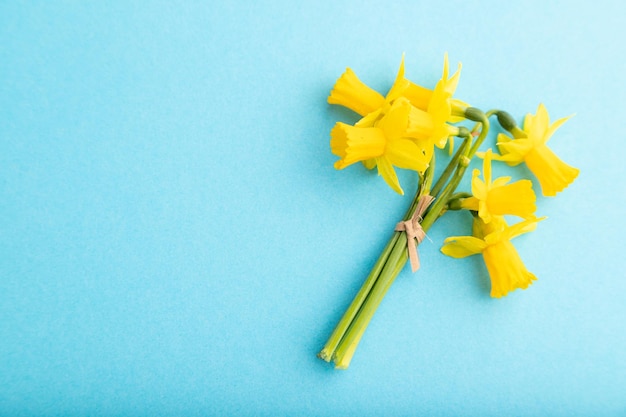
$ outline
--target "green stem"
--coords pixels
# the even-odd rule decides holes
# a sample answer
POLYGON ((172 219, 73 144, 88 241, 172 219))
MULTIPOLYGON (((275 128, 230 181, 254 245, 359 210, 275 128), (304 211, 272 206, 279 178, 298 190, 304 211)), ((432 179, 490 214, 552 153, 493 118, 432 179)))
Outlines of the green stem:
MULTIPOLYGON (((469 158, 464 154, 460 159, 453 177, 440 194, 431 207, 421 223, 422 228, 426 230, 431 227, 437 219, 441 216, 450 196, 456 189, 462 178, 469 163, 469 158)), ((470 143, 471 138, 466 138, 464 145, 470 143)), ((464 146, 467 153, 468 146, 464 146)))
MULTIPOLYGON (((477 150, 487 136, 489 129, 489 121, 485 114, 480 111, 479 118, 481 119, 479 123, 482 125, 480 133, 477 139, 465 154, 460 156, 456 170, 453 177, 440 194, 437 201, 431 207, 421 224, 425 230, 431 226, 442 214, 442 212, 450 197, 455 191, 463 177, 471 159, 475 154, 477 150)), ((471 142, 471 137, 465 139, 463 148, 467 150, 466 146, 471 142)))
MULTIPOLYGON (((337 325, 323 349, 319 352, 318 357, 328 362, 332 360, 338 345, 344 337, 347 331, 370 293, 383 269, 388 262, 389 256, 397 245, 398 240, 401 236, 405 236, 404 246, 406 244, 406 234, 399 232, 394 232, 392 237, 379 257, 379 258, 357 294, 337 325)), ((435 164, 434 154, 430 165, 421 179, 418 189, 412 202, 404 217, 404 221, 410 219, 415 211, 420 197, 429 191, 433 180, 435 164)), ((398 274, 404 263, 398 268, 398 274)))
POLYGON ((433 180, 435 168, 435 155, 433 154, 431 161, 427 169, 424 174, 423 179, 421 182, 409 208, 405 214, 402 220, 409 220, 413 215, 417 207, 420 198, 424 195, 429 194, 433 180))
POLYGON ((359 291, 342 317, 322 350, 318 353, 318 357, 328 362, 332 360, 336 349, 369 293, 378 278, 381 271, 387 262, 388 257, 402 233, 395 231, 359 291))
POLYGON ((448 202, 450 202, 452 200, 464 198, 468 198, 472 196, 472 194, 467 192, 458 192, 453 194, 448 198, 448 202))
POLYGON ((342 369, 347 368, 362 337, 369 323, 380 303, 401 269, 397 266, 405 264, 399 262, 403 254, 406 258, 406 247, 407 241, 405 233, 402 233, 395 245, 389 257, 388 261, 382 271, 376 285, 372 289, 368 297, 366 302, 358 313, 349 329, 340 343, 335 354, 335 364, 337 368, 342 369))
POLYGON ((465 138, 465 140, 461 146, 457 151, 444 170, 432 189, 430 194, 435 197, 437 197, 439 193, 454 171, 458 164, 458 162, 461 156, 465 151, 466 143, 468 138, 465 138))
MULTIPOLYGON (((361 289, 346 312, 324 348, 317 356, 327 361, 334 360, 336 367, 342 369, 347 368, 368 325, 390 287, 408 259, 407 242, 406 233, 395 232, 361 289)), ((422 229, 426 232, 442 214, 449 198, 458 186, 468 166, 471 159, 486 136, 489 128, 489 121, 483 113, 480 123, 482 127, 480 135, 474 144, 470 147, 472 136, 467 134, 463 143, 434 187, 429 191, 434 171, 434 163, 427 171, 424 179, 406 215, 405 220, 410 218, 415 211, 420 197, 426 194, 435 195, 439 194, 437 199, 421 223, 422 229), (443 187, 454 171, 454 175, 447 185, 443 187)))
MULTIPOLYGON (((340 369, 347 368, 365 331, 378 307, 397 276, 404 266, 408 258, 406 233, 401 233, 389 255, 386 263, 375 284, 371 289, 364 303, 337 347, 334 358, 336 367, 340 369)), ((430 194, 430 188, 433 180, 435 167, 435 159, 434 154, 430 165, 424 175, 424 179, 410 206, 403 220, 409 220, 414 214, 420 199, 423 195, 430 194)))
POLYGON ((471 148, 469 154, 466 156, 471 160, 486 137, 490 128, 490 123, 487 115, 482 114, 482 120, 478 123, 482 124, 481 131, 478 137, 471 148))
MULTIPOLYGON (((336 351, 335 360, 336 367, 340 369, 346 369, 349 365, 360 341, 373 316, 387 292, 406 263, 408 259, 407 242, 406 234, 402 233, 390 255, 387 263, 382 271, 378 280, 375 286, 371 291, 365 303, 357 315, 352 325, 341 342, 336 351)), ((425 233, 429 228, 424 228, 425 233)))

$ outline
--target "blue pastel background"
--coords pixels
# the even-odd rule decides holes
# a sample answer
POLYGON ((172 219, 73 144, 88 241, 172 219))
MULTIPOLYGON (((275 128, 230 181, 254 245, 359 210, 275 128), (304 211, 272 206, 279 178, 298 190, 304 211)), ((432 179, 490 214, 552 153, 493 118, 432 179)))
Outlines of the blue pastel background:
MULTIPOLYGON (((405 1, 238 2, 76 1, 0 3, 0 403, 1 416, 346 415, 513 416, 626 416, 626 261, 624 255, 625 98, 624 3, 620 1, 437 2, 405 1), (576 113, 553 137, 550 145, 566 161, 582 170, 578 180, 555 199, 540 199, 538 213, 549 217, 535 232, 516 240, 522 258, 539 279, 530 289, 491 300, 487 273, 479 257, 455 261, 438 252, 444 237, 468 232, 468 217, 455 212, 437 223, 420 249, 423 267, 416 275, 405 268, 381 305, 347 371, 337 371, 315 357, 362 282, 411 198, 395 195, 378 176, 357 165, 335 172, 328 142, 335 121, 355 122, 355 115, 325 103, 335 79, 350 65, 365 82, 385 93, 394 79, 402 53, 406 53, 407 78, 432 87, 440 76, 444 53, 464 64, 457 96, 480 108, 502 107, 520 119, 543 101, 554 119, 576 113)), ((414 175, 404 172, 400 178, 410 194, 414 175)))

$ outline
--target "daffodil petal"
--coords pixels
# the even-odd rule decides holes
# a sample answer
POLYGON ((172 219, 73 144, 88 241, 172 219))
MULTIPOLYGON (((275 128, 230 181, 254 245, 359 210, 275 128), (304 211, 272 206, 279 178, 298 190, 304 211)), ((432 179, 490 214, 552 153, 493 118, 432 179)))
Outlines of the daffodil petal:
POLYGON ((409 139, 400 138, 398 139, 393 139, 388 141, 385 153, 391 163, 399 168, 410 169, 423 173, 426 169, 428 167, 429 161, 425 156, 423 152, 416 143, 409 139))
POLYGON ((448 56, 447 52, 445 53, 444 54, 444 63, 443 68, 442 79, 447 81, 448 77, 449 69, 449 63, 448 56))
POLYGON ((460 75, 462 67, 461 63, 459 63, 456 71, 451 78, 447 80, 445 88, 445 92, 452 96, 455 92, 458 85, 458 83, 460 79, 460 75))
POLYGON ((403 93, 403 96, 409 100, 413 106, 419 109, 426 111, 433 94, 433 90, 421 86, 409 81, 409 83, 403 93))
POLYGON ((374 126, 376 121, 382 116, 382 111, 380 108, 369 113, 359 120, 355 125, 355 127, 372 127, 374 126))
POLYGON ((491 188, 491 177, 492 179, 491 170, 492 172, 491 167, 492 151, 490 147, 485 153, 483 161, 483 177, 487 188, 491 188))
POLYGON ((559 119, 549 126, 544 138, 543 139, 543 144, 547 143, 550 138, 559 127, 561 126, 572 117, 574 116, 572 115, 559 119))
POLYGON ((513 140, 514 139, 510 137, 505 134, 501 133, 500 132, 497 136, 496 143, 498 144, 507 143, 513 140))
POLYGON ((455 236, 445 239, 444 244, 441 249, 441 252, 448 256, 455 258, 462 258, 480 253, 487 247, 484 241, 475 237, 469 236, 455 236))
POLYGON ((492 183, 492 188, 500 187, 506 185, 511 179, 511 177, 509 176, 502 176, 504 177, 499 177, 495 179, 492 183))
POLYGON ((487 202, 483 200, 479 200, 478 216, 486 223, 488 223, 491 221, 491 217, 492 217, 490 212, 488 209, 487 202))
POLYGON ((387 114, 378 122, 377 126, 385 131, 385 135, 389 138, 396 138, 405 136, 409 122, 409 115, 411 111, 411 106, 409 101, 403 98, 399 98, 393 102, 387 114))
POLYGON ((548 129, 549 123, 549 116, 547 110, 543 104, 540 104, 535 115, 528 114, 525 118, 523 130, 527 133, 529 137, 533 138, 540 143, 545 135, 548 129))
POLYGON ((385 157, 380 157, 376 158, 376 162, 378 169, 378 173, 382 176, 385 181, 393 190, 402 195, 405 195, 401 187, 396 173, 390 161, 385 157))
POLYGON ((484 238, 486 243, 489 245, 492 245, 500 241, 507 240, 511 240, 516 237, 521 235, 532 231, 536 229, 537 223, 545 219, 545 217, 538 218, 534 218, 527 219, 510 226, 505 227, 503 230, 494 232, 489 234, 484 238))
POLYGON ((491 159, 505 162, 513 166, 525 161, 525 157, 533 148, 533 143, 527 139, 516 139, 503 143, 498 143, 497 145, 501 155, 493 154, 491 159))
POLYGON ((474 169, 472 173, 472 177, 471 186, 473 196, 479 199, 483 200, 487 198, 487 192, 488 190, 486 184, 479 178, 480 172, 478 169, 474 169))
POLYGON ((529 180, 520 180, 513 183, 497 187, 494 186, 488 193, 487 203, 488 211, 493 214, 498 215, 514 215, 525 218, 533 215, 536 210, 536 204, 535 206, 536 197, 532 187, 532 182, 529 180))
POLYGON ((403 96, 405 91, 409 86, 410 82, 404 78, 405 73, 404 54, 403 54, 398 72, 396 78, 392 87, 387 94, 385 98, 386 102, 390 102, 401 96, 403 96))

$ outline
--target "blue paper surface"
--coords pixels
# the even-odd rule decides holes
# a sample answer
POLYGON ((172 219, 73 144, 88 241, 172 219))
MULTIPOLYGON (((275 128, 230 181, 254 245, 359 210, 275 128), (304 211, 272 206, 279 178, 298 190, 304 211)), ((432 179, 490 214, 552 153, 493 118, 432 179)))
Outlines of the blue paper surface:
MULTIPOLYGON (((626 262, 623 255, 625 158, 621 116, 625 111, 624 2, 434 2, 418 1, 226 2, 78 2, 0 3, 0 416, 76 415, 237 415, 626 416, 626 262), (444 238, 470 231, 465 213, 451 213, 435 225, 420 248, 422 267, 415 275, 403 270, 375 315, 348 371, 338 371, 315 357, 363 281, 412 198, 396 195, 380 177, 358 165, 336 172, 328 135, 335 121, 355 122, 356 115, 325 103, 332 85, 347 66, 383 95, 392 83, 404 52, 408 79, 432 87, 440 76, 445 51, 452 65, 464 64, 456 96, 482 109, 504 108, 519 120, 545 102, 553 120, 576 113, 549 142, 559 156, 582 171, 578 179, 555 199, 539 199, 538 214, 549 216, 534 232, 515 241, 523 260, 539 281, 502 299, 489 298, 489 277, 479 256, 456 261, 438 252, 444 238)), ((407 195, 413 192, 414 173, 399 174, 407 195)))

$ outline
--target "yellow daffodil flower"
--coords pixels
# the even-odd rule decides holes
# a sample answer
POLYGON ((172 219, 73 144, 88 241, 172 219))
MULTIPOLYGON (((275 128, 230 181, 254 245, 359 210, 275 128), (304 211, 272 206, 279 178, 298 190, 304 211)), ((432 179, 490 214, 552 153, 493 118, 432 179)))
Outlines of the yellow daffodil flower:
MULTIPOLYGON (((410 82, 404 78, 404 54, 394 83, 386 97, 384 97, 361 81, 349 67, 336 82, 328 98, 328 103, 344 106, 354 111, 364 117, 354 125, 360 127, 373 127, 377 121, 379 121, 389 109, 391 102, 400 97, 410 82)), ((377 165, 375 157, 361 161, 369 169, 373 169, 377 165)))
MULTIPOLYGON (((390 104, 394 100, 403 96, 405 91, 409 90, 415 94, 415 98, 417 98, 418 91, 423 90, 427 101, 422 109, 426 110, 428 101, 433 91, 416 85, 412 83, 404 77, 405 70, 403 54, 397 75, 393 85, 385 97, 368 86, 359 79, 352 69, 348 68, 340 77, 335 84, 327 100, 329 104, 334 104, 346 107, 354 111, 362 116, 366 116, 371 113, 382 109, 386 104, 390 104)), ((424 100, 423 96, 420 100, 424 100)))
POLYGON ((334 164, 336 169, 342 169, 356 162, 370 160, 374 160, 380 174, 390 187, 402 195, 403 192, 393 166, 417 171, 423 173, 428 166, 431 157, 410 137, 410 114, 412 107, 408 100, 402 98, 394 101, 385 114, 371 125, 362 125, 352 126, 339 121, 331 131, 331 152, 342 158, 334 164))
POLYGON ((471 210, 477 211, 479 216, 485 223, 489 223, 494 215, 515 215, 524 218, 530 218, 536 210, 536 196, 532 189, 532 182, 526 179, 517 181, 509 184, 511 177, 501 177, 492 181, 492 169, 491 164, 492 152, 490 148, 485 154, 483 162, 483 173, 484 181, 479 178, 480 171, 476 168, 473 172, 472 185, 472 197, 463 200, 461 207, 471 210))
POLYGON ((550 124, 548 112, 544 105, 540 104, 535 115, 528 114, 524 120, 523 131, 526 137, 512 139, 503 134, 498 134, 498 145, 501 155, 494 155, 493 159, 504 161, 513 166, 525 162, 531 172, 535 175, 539 182, 544 196, 554 196, 568 186, 579 175, 579 170, 563 162, 546 144, 552 135, 569 117, 562 118, 550 124))
POLYGON ((379 93, 368 86, 358 78, 352 69, 348 68, 340 77, 335 84, 327 100, 329 104, 334 104, 346 107, 354 111, 360 115, 364 116, 382 107, 385 102, 385 98, 379 93))
POLYGON ((449 66, 447 53, 444 57, 444 65, 442 77, 433 90, 420 86, 404 78, 405 70, 403 55, 398 72, 393 85, 385 97, 362 82, 349 67, 336 82, 328 98, 328 103, 345 106, 364 117, 378 110, 382 110, 385 105, 400 97, 407 98, 413 106, 429 114, 431 119, 430 135, 434 137, 430 139, 439 146, 443 147, 448 136, 455 132, 446 122, 456 122, 460 120, 451 114, 451 107, 453 103, 466 104, 452 98, 457 87, 460 76, 461 63, 455 73, 449 78, 449 66))
POLYGON ((535 275, 527 270, 511 241, 515 237, 535 229, 537 221, 543 220, 535 218, 523 221, 512 226, 508 226, 502 217, 496 217, 489 223, 485 223, 479 218, 475 219, 473 236, 457 236, 447 238, 441 250, 444 254, 456 258, 462 258, 481 253, 490 276, 491 284, 491 296, 497 298, 504 296, 516 289, 525 289, 536 279, 535 275))
POLYGON ((447 53, 444 58, 444 65, 442 77, 438 82, 433 90, 420 86, 404 78, 404 58, 402 61, 395 82, 387 96, 387 100, 392 100, 398 97, 407 98, 415 108, 423 112, 421 119, 423 134, 431 143, 441 148, 444 147, 449 137, 458 133, 458 129, 448 124, 457 122, 461 119, 452 115, 452 105, 467 106, 462 102, 452 98, 457 87, 460 76, 461 66, 460 62, 456 73, 449 78, 449 65, 447 53))
MULTIPOLYGON (((434 90, 429 90, 411 82, 404 78, 404 58, 402 61, 394 84, 385 98, 387 102, 402 98, 409 100, 412 106, 410 114, 410 128, 409 136, 415 139, 419 146, 431 156, 435 145, 443 149, 449 138, 458 134, 458 128, 449 124, 449 122, 455 122, 459 120, 452 115, 452 107, 455 102, 452 97, 459 81, 461 64, 457 71, 452 77, 448 77, 449 72, 448 58, 446 53, 444 60, 444 67, 442 77, 437 84, 434 90)), ((370 124, 385 111, 384 107, 371 113, 360 121, 358 125, 370 124)), ((363 164, 371 170, 376 165, 375 160, 367 160, 363 164)), ((465 104, 457 101, 457 105, 465 104)))
MULTIPOLYGON (((448 138, 458 134, 458 128, 449 124, 459 120, 451 114, 452 104, 456 102, 452 97, 456 89, 460 75, 460 63, 458 70, 452 77, 448 77, 449 69, 447 53, 444 58, 444 66, 442 78, 437 84, 434 90, 426 89, 404 78, 405 70, 403 55, 396 78, 391 88, 385 97, 380 94, 362 82, 349 67, 345 71, 335 84, 328 98, 328 103, 345 106, 364 117, 354 125, 358 128, 374 127, 386 114, 395 100, 403 98, 408 100, 412 106, 410 113, 410 128, 407 136, 412 138, 428 157, 432 156, 433 146, 444 147, 447 142, 448 138)), ((379 167, 379 172, 388 172, 382 176, 396 185, 397 181, 390 180, 396 174, 387 167, 379 167)), ((377 164, 377 158, 359 159, 369 169, 373 169, 377 164)), ((391 186, 398 191, 399 185, 391 186)))

